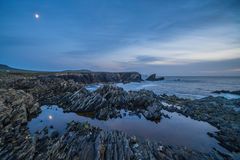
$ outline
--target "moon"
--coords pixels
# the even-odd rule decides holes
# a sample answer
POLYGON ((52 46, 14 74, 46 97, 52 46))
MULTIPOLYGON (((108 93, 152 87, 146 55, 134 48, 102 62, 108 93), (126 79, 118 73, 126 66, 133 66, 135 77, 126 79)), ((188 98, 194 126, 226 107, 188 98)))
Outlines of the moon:
POLYGON ((34 15, 36 19, 39 19, 40 17, 40 15, 36 13, 34 14, 36 15, 34 15))

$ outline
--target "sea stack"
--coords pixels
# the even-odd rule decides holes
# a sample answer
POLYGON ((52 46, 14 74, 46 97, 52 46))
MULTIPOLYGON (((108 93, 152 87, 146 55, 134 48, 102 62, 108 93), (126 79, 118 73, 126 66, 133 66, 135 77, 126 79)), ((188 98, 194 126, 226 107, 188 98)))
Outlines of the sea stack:
POLYGON ((150 81, 159 81, 164 80, 164 77, 157 77, 156 74, 152 74, 145 80, 150 81))

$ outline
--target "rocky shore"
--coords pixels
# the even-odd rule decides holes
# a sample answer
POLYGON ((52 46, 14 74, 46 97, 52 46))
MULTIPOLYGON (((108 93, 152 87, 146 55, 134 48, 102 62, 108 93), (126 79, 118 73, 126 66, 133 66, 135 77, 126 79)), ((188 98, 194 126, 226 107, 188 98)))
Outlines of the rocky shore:
POLYGON ((212 92, 218 94, 224 93, 231 94, 240 95, 240 90, 234 91, 222 90, 219 90, 212 92))
POLYGON ((1 159, 78 159, 136 159, 201 159, 210 158, 212 156, 192 151, 185 148, 181 148, 161 145, 161 143, 146 141, 141 141, 134 137, 128 137, 124 132, 112 131, 107 132, 91 126, 87 123, 79 123, 71 122, 68 126, 66 133, 60 137, 58 134, 49 136, 47 127, 34 135, 30 135, 26 125, 27 120, 33 115, 37 113, 39 108, 39 103, 35 102, 32 96, 20 90, 3 90, 2 88, 0 100, 1 108, 0 116, 1 120, 0 143, 0 155, 1 159))
POLYGON ((81 73, 58 73, 47 77, 55 78, 53 77, 60 78, 66 80, 72 79, 73 80, 76 82, 88 84, 93 83, 100 83, 98 82, 105 83, 111 82, 118 83, 138 82, 142 81, 141 76, 139 73, 135 72, 112 72, 114 73, 108 72, 85 72, 81 73))
POLYGON ((45 138, 46 143, 43 145, 51 145, 50 149, 47 151, 46 155, 42 155, 42 157, 37 158, 64 159, 112 159, 116 160, 121 159, 190 159, 204 159, 208 158, 211 159, 211 156, 204 155, 204 154, 192 151, 187 149, 175 147, 165 146, 160 143, 147 141, 140 141, 135 137, 128 137, 125 133, 116 131, 111 131, 107 132, 97 128, 91 126, 87 123, 79 123, 71 122, 68 127, 66 134, 59 138, 51 139, 43 134, 40 139, 45 138))
POLYGON ((142 114, 147 120, 161 121, 161 117, 163 116, 162 109, 172 112, 177 112, 197 120, 205 121, 220 129, 217 133, 209 135, 218 140, 222 146, 231 151, 240 152, 240 114, 239 112, 240 100, 228 100, 224 98, 214 97, 209 97, 198 100, 181 99, 175 96, 157 95, 150 91, 145 90, 135 91, 125 91, 121 88, 113 85, 104 85, 95 91, 91 92, 85 88, 86 81, 78 81, 71 77, 42 76, 38 77, 27 77, 14 79, 2 78, 0 86, 0 117, 1 121, 0 130, 0 155, 1 159, 177 159, 232 159, 231 157, 216 150, 214 150, 209 153, 200 153, 189 148, 163 145, 161 142, 155 142, 149 141, 135 137, 131 137, 120 131, 105 131, 85 123, 70 122, 65 133, 61 136, 56 133, 49 135, 48 127, 31 136, 26 124, 30 119, 40 112, 40 106, 44 104, 58 104, 66 111, 86 113, 91 113, 96 118, 105 120, 114 117, 121 117, 120 110, 123 109, 128 110, 137 115, 142 114))
POLYGON ((28 73, 16 72, 1 72, 0 70, 1 83, 5 83, 14 82, 17 80, 28 79, 39 80, 44 79, 49 79, 53 80, 57 79, 66 80, 66 81, 71 80, 75 82, 83 84, 102 83, 111 83, 109 82, 116 83, 124 83, 135 82, 139 82, 143 81, 140 73, 136 72, 90 72, 92 71, 78 72, 32 72, 28 73))
POLYGON ((202 99, 196 100, 181 99, 175 96, 165 96, 160 97, 164 101, 171 105, 163 107, 173 112, 178 112, 184 115, 189 116, 195 119, 205 121, 211 124, 220 130, 215 134, 210 135, 214 137, 219 140, 222 145, 229 150, 236 152, 240 152, 240 140, 239 136, 240 132, 240 114, 239 110, 240 106, 240 99, 230 100, 226 99, 222 97, 207 97, 202 99), (181 107, 175 107, 179 105, 181 107))
POLYGON ((228 100, 224 98, 218 97, 209 97, 198 100, 181 99, 175 96, 165 96, 167 95, 159 96, 155 95, 153 92, 144 90, 137 91, 133 91, 125 92, 122 88, 111 86, 104 86, 94 92, 90 93, 84 89, 76 92, 70 95, 66 95, 62 100, 67 103, 67 110, 71 111, 80 112, 94 112, 96 117, 100 119, 107 119, 112 117, 119 116, 119 110, 124 108, 125 109, 134 111, 137 114, 141 113, 146 119, 153 120, 160 120, 162 115, 161 110, 164 109, 168 111, 181 113, 186 116, 189 116, 194 119, 208 122, 219 129, 219 132, 210 135, 214 137, 219 140, 224 147, 231 151, 240 152, 240 140, 239 136, 240 130, 240 115, 239 111, 240 105, 240 99, 234 100, 228 100), (161 102, 166 102, 169 104, 166 106, 161 102))
POLYGON ((83 112, 91 112, 99 119, 108 119, 114 117, 120 116, 120 110, 123 109, 130 110, 136 113, 141 113, 148 119, 156 120, 160 120, 161 116, 160 108, 153 104, 157 101, 157 96, 153 92, 145 90, 125 92, 122 88, 112 85, 106 85, 101 87, 95 91, 91 92, 83 88, 79 90, 74 93, 67 93, 64 97, 60 99, 59 103, 66 111, 83 112))

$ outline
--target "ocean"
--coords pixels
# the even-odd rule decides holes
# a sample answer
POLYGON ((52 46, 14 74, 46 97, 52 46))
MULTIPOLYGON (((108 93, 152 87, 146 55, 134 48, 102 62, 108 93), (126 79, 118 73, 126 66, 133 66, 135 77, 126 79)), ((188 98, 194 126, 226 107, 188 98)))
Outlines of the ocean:
POLYGON ((163 94, 171 95, 175 95, 182 98, 198 99, 201 98, 208 96, 221 96, 229 99, 233 99, 240 98, 240 96, 239 95, 229 94, 216 94, 212 93, 213 91, 220 90, 227 90, 231 91, 240 90, 240 77, 201 77, 191 76, 193 77, 187 76, 189 77, 183 76, 168 76, 164 78, 166 79, 165 80, 159 81, 144 81, 139 83, 135 82, 127 83, 128 84, 119 83, 116 85, 123 88, 126 90, 136 90, 145 89, 150 90, 160 95, 163 94))

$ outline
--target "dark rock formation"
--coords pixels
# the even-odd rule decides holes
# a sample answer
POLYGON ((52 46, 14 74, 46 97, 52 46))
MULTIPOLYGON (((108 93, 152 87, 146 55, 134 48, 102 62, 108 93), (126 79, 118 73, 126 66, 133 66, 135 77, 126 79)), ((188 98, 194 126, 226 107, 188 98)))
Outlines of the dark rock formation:
POLYGON ((30 115, 32 115, 36 114, 39 110, 39 105, 33 98, 30 94, 28 94, 21 90, 7 89, 9 90, 4 89, 0 89, 0 128, 4 128, 6 126, 10 124, 20 123, 21 124, 26 123, 28 120, 30 115))
POLYGON ((222 90, 218 90, 211 93, 221 94, 222 93, 227 93, 231 94, 240 95, 240 90, 234 91, 222 90))
POLYGON ((86 123, 87 124, 73 122, 69 124, 67 132, 56 142, 52 145, 50 150, 46 154, 48 159, 81 159, 85 160, 98 159, 104 159, 108 160, 112 159, 116 160, 121 159, 131 160, 129 159, 214 159, 209 155, 200 153, 181 148, 165 146, 160 143, 155 143, 147 141, 140 141, 134 137, 130 137, 122 132, 114 131, 103 131, 97 128, 92 127, 86 123))
POLYGON ((0 88, 13 88, 19 90, 23 90, 28 93, 31 93, 37 100, 41 101, 49 102, 50 100, 54 101, 63 95, 67 92, 74 92, 80 89, 86 84, 94 83, 98 82, 102 83, 113 82, 124 82, 122 83, 131 82, 137 82, 141 81, 141 75, 136 72, 124 72, 118 73, 98 72, 68 73, 62 72, 64 73, 48 74, 50 73, 37 75, 30 76, 29 74, 25 75, 26 74, 18 75, 14 75, 10 74, 2 76, 0 74, 0 88))
POLYGON ((9 81, 11 82, 4 84, 6 85, 2 88, 13 88, 17 90, 23 90, 28 93, 33 95, 34 98, 38 101, 42 103, 47 103, 51 104, 52 102, 56 102, 58 98, 63 96, 67 92, 74 92, 85 86, 82 84, 77 83, 72 80, 65 80, 58 78, 52 78, 54 79, 48 78, 33 78, 27 79, 29 78, 24 79, 22 78, 14 81, 9 81))
POLYGON ((142 75, 137 72, 95 72, 87 70, 69 70, 57 72, 41 72, 26 70, 19 69, 13 68, 3 64, 0 64, 0 72, 4 74, 0 75, 1 76, 7 76, 5 77, 11 76, 11 80, 13 78, 33 78, 42 77, 47 78, 45 77, 56 78, 60 78, 66 80, 73 80, 76 82, 87 84, 94 83, 99 83, 116 82, 114 83, 120 82, 124 83, 133 82, 138 82, 142 81, 141 76, 142 75))
POLYGON ((27 129, 26 124, 30 117, 37 113, 39 110, 39 105, 34 100, 32 96, 20 90, 15 90, 11 89, 7 90, 3 89, 0 89, 0 159, 33 159, 34 155, 33 153, 35 149, 31 142, 31 138, 27 129))
MULTIPOLYGON (((135 72, 95 72, 84 72, 80 73, 59 73, 51 75, 46 75, 48 76, 46 77, 54 78, 60 78, 66 80, 74 80, 75 82, 84 83, 82 84, 100 83, 106 83, 111 82, 118 83, 122 82, 123 83, 134 82, 138 82, 142 81, 141 76, 139 73, 135 72)), ((47 76, 42 76, 45 77, 47 76)))
POLYGON ((147 109, 143 111, 142 112, 142 113, 146 119, 158 122, 160 121, 162 114, 161 112, 162 108, 162 107, 157 106, 159 105, 154 104, 154 105, 147 107, 147 109))
POLYGON ((61 99, 59 103, 63 107, 65 111, 84 112, 94 112, 95 116, 100 119, 108 119, 111 117, 115 117, 120 115, 120 109, 126 109, 131 110, 137 112, 144 112, 148 119, 154 119, 156 116, 158 120, 161 115, 160 110, 154 113, 152 112, 146 113, 147 109, 151 109, 150 105, 153 105, 157 98, 157 97, 153 92, 145 90, 136 91, 132 91, 126 92, 122 88, 112 85, 105 85, 93 92, 90 92, 84 88, 79 90, 74 93, 68 93, 61 99))
POLYGON ((152 74, 145 80, 150 81, 157 81, 164 80, 164 77, 156 77, 156 74, 152 74))

